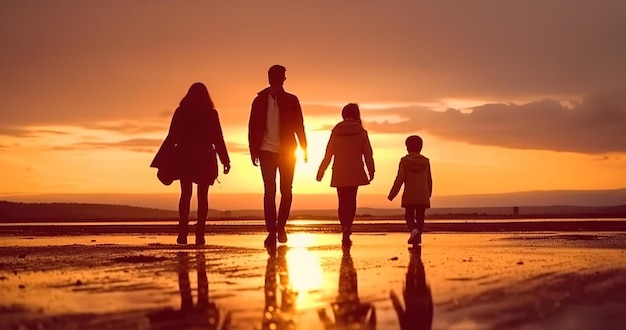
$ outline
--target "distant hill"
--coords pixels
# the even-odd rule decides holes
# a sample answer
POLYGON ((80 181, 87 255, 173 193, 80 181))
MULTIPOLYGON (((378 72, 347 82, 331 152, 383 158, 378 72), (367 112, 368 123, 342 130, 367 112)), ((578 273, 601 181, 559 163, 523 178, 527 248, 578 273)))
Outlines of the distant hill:
MULTIPOLYGON (((4 201, 0 201, 0 221, 18 220, 27 221, 70 221, 119 220, 153 220, 166 219, 173 220, 178 218, 178 211, 121 205, 75 203, 20 203, 4 201)), ((565 217, 626 217, 626 205, 599 207, 571 206, 537 206, 519 207, 519 217, 544 217, 548 218, 565 217)), ((431 219, 470 218, 500 218, 513 216, 513 207, 476 207, 474 208, 433 208, 427 210, 427 217, 431 219)), ((250 219, 263 219, 263 210, 239 210, 229 211, 209 210, 209 218, 250 219)), ((400 208, 387 209, 377 208, 359 208, 356 215, 360 218, 402 218, 403 214, 400 208)), ((330 219, 337 219, 337 210, 295 210, 290 214, 293 219, 303 218, 330 219)), ((191 218, 195 218, 195 211, 191 211, 191 218)))
POLYGON ((0 201, 0 220, 83 220, 106 219, 126 219, 171 218, 178 218, 177 212, 173 211, 121 205, 90 204, 74 203, 20 203, 0 201))
MULTIPOLYGON (((463 195, 434 195, 431 200, 432 206, 436 208, 484 208, 503 207, 504 209, 515 206, 525 207, 561 205, 592 206, 602 207, 626 204, 626 188, 601 190, 555 190, 463 195)), ((86 193, 24 194, 0 194, 0 200, 27 203, 75 203, 121 205, 129 205, 147 208, 158 209, 177 210, 179 192, 174 189, 167 193, 132 194, 124 193, 86 193)), ((258 209, 262 208, 263 193, 234 193, 211 192, 210 205, 219 209, 236 211, 241 210, 258 209)), ((330 210, 336 207, 337 199, 336 194, 329 189, 329 193, 321 194, 312 194, 298 193, 294 198, 291 210, 330 210)), ((380 194, 368 194, 365 189, 358 197, 358 206, 379 209, 387 209, 396 207, 400 212, 399 201, 389 202, 386 195, 380 194)), ((193 199, 191 205, 196 205, 193 199)))

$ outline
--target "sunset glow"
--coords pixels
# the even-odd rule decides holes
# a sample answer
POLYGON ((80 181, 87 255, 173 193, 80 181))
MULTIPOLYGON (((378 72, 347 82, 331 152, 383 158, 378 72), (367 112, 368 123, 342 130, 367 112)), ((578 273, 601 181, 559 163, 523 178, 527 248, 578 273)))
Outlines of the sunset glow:
POLYGON ((626 188, 626 89, 626 50, 618 32, 626 30, 623 3, 553 2, 519 5, 490 3, 451 5, 400 1, 394 4, 319 2, 314 5, 284 1, 276 8, 260 3, 239 4, 204 2, 181 5, 175 2, 153 4, 118 2, 103 4, 70 0, 63 4, 7 2, 0 5, 2 41, 0 91, 0 200, 55 202, 58 194, 81 194, 83 201, 106 202, 96 194, 135 194, 142 197, 140 205, 174 209, 176 200, 166 206, 150 200, 150 194, 178 194, 178 184, 162 186, 149 164, 167 133, 174 109, 192 82, 205 82, 218 110, 232 163, 231 174, 221 175, 211 191, 213 209, 260 209, 259 199, 241 201, 240 194, 262 194, 263 185, 259 168, 252 165, 248 149, 247 126, 252 98, 267 85, 267 68, 277 62, 287 67, 285 89, 300 98, 309 145, 307 163, 299 150, 293 190, 301 207, 334 208, 334 202, 299 201, 297 195, 314 194, 336 195, 330 186, 330 167, 321 183, 314 180, 333 126, 341 120, 341 108, 349 102, 359 103, 364 126, 370 136, 377 170, 374 181, 358 191, 364 195, 359 206, 400 207, 385 200, 396 173, 399 159, 407 153, 403 142, 408 135, 418 134, 424 138, 423 154, 431 160, 434 184, 433 197, 543 190, 591 190, 626 188), (528 27, 528 16, 538 16, 532 28, 528 27))

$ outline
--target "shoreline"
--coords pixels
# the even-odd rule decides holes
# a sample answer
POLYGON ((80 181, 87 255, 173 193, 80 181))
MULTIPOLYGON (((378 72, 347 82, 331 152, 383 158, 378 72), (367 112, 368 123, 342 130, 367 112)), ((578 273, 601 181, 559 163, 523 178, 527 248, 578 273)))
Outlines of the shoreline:
MULTIPOLYGON (((536 232, 543 231, 566 232, 626 232, 626 220, 615 220, 561 221, 557 220, 537 221, 498 221, 494 220, 487 222, 450 222, 438 221, 425 223, 424 232, 482 233, 491 232, 536 232)), ((12 236, 21 235, 44 236, 99 234, 177 234, 177 226, 173 224, 125 224, 121 222, 117 224, 100 224, 96 223, 87 225, 61 224, 38 224, 34 225, 22 224, 12 225, 8 224, 0 226, 0 236, 12 236)), ((262 233, 266 230, 264 224, 206 224, 206 234, 243 234, 262 233)), ((407 231, 405 223, 361 223, 353 224, 353 232, 380 232, 384 233, 403 232, 407 231)), ((332 233, 341 231, 339 223, 333 224, 299 224, 294 221, 287 224, 288 232, 332 233)), ((193 230, 195 221, 191 221, 189 230, 193 230)))

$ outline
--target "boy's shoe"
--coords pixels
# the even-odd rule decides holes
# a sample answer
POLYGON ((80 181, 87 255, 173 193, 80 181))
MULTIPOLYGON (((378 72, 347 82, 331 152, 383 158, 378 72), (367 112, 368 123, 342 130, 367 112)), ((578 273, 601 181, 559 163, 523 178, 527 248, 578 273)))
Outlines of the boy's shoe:
POLYGON ((178 245, 179 244, 186 245, 187 243, 187 235, 185 234, 179 234, 176 241, 178 245))
POLYGON ((204 237, 200 237, 196 236, 195 245, 200 246, 205 245, 205 239, 204 237))
POLYGON ((410 238, 408 240, 408 244, 420 244, 421 242, 421 236, 420 232, 416 229, 413 229, 411 232, 410 238))
POLYGON ((285 228, 283 226, 282 228, 278 228, 277 234, 277 238, 279 243, 285 243, 288 241, 285 228))

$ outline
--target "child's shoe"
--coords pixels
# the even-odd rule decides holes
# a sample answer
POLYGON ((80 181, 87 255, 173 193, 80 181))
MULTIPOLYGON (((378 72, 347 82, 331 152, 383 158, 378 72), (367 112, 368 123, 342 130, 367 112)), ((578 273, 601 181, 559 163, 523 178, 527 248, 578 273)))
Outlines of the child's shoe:
POLYGON ((416 229, 413 229, 411 232, 410 238, 408 240, 408 244, 420 244, 421 242, 421 236, 420 232, 416 229))

